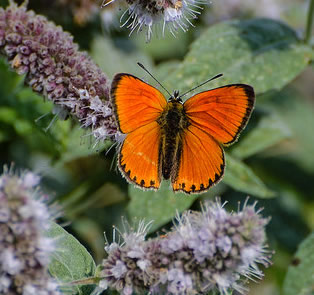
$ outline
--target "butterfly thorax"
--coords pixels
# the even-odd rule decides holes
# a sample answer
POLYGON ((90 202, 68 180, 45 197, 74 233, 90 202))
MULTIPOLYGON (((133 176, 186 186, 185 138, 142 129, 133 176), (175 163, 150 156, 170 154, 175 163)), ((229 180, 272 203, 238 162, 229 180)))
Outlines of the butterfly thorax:
POLYGON ((174 178, 177 176, 173 174, 173 171, 177 171, 176 167, 179 165, 180 158, 182 150, 182 138, 184 131, 189 127, 190 123, 186 115, 183 104, 178 101, 179 100, 174 99, 169 101, 166 107, 159 117, 157 121, 160 126, 161 130, 160 153, 159 157, 161 162, 161 166, 162 174, 165 179, 174 178))

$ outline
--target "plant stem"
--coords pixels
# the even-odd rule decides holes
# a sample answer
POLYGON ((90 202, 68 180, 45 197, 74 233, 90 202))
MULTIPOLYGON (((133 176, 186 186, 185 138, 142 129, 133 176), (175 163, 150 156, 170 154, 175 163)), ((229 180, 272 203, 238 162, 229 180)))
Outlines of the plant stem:
POLYGON ((309 43, 310 39, 311 39, 312 27, 313 22, 314 8, 314 0, 310 0, 310 4, 308 12, 307 21, 305 36, 304 41, 305 43, 309 43))

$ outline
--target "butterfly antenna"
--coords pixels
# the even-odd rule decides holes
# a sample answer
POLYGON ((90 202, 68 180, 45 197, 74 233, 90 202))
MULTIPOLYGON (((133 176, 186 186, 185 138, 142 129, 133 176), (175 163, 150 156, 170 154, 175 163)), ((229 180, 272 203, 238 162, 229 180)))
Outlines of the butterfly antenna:
POLYGON ((189 90, 183 94, 178 97, 181 98, 187 94, 202 86, 207 83, 222 76, 223 76, 223 74, 219 74, 209 79, 197 86, 189 90))
POLYGON ((104 0, 101 5, 101 8, 103 8, 114 2, 116 0, 111 0, 107 1, 109 0, 104 0))
POLYGON ((137 64, 149 74, 162 88, 168 93, 171 98, 172 96, 168 90, 152 75, 144 66, 144 65, 138 62, 137 64))

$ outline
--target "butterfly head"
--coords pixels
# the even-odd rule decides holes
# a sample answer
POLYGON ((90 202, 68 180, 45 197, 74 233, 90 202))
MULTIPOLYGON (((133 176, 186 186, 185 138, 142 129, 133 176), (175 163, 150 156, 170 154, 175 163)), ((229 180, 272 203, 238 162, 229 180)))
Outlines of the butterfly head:
POLYGON ((177 90, 175 90, 173 94, 169 99, 169 102, 171 102, 175 101, 181 103, 182 103, 182 101, 179 95, 179 91, 177 90))

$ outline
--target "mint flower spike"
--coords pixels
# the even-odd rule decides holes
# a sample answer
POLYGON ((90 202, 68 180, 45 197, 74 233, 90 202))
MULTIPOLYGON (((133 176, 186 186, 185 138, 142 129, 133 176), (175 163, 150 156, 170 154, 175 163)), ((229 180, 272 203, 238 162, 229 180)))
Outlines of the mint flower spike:
POLYGON ((55 247, 53 240, 44 236, 43 230, 48 228, 51 220, 57 215, 57 210, 47 206, 47 197, 41 193, 38 187, 40 178, 31 172, 24 172, 19 175, 14 173, 12 169, 5 168, 5 172, 0 177, 0 286, 0 294, 13 295, 32 295, 36 294, 45 295, 62 295, 58 290, 58 284, 48 275, 48 265, 50 261, 50 256, 55 247))
POLYGON ((110 82, 106 76, 85 52, 79 51, 78 45, 73 42, 73 37, 68 33, 63 31, 62 28, 47 20, 44 16, 38 15, 33 11, 28 11, 26 5, 18 6, 11 0, 9 5, 6 9, 0 8, 0 53, 7 58, 12 68, 19 74, 25 74, 25 83, 37 92, 63 109, 62 116, 67 113, 78 119, 82 127, 91 129, 97 142, 112 137, 116 132, 117 128, 113 117, 111 104, 109 100, 109 94, 110 82))
MULTIPOLYGON (((139 32, 145 29, 146 33, 146 39, 148 43, 150 41, 153 33, 153 27, 158 26, 162 28, 162 35, 163 37, 167 26, 171 34, 175 37, 178 30, 187 31, 190 26, 195 27, 190 20, 197 19, 203 9, 200 5, 210 4, 210 1, 206 0, 159 0, 155 1, 145 0, 126 0, 128 7, 120 18, 121 27, 127 27, 130 31, 130 35, 135 31, 139 32)), ((104 0, 102 7, 105 7, 116 0, 104 0)))
MULTIPOLYGON (((123 219, 123 224, 124 232, 119 231, 116 227, 114 227, 113 234, 113 243, 106 243, 105 249, 109 257, 103 261, 101 275, 104 279, 100 281, 99 288, 106 289, 109 287, 118 291, 122 294, 131 295, 133 291, 141 293, 147 289, 146 285, 150 285, 153 283, 153 279, 149 273, 151 264, 150 257, 146 257, 147 247, 146 248, 145 238, 152 223, 146 223, 142 221, 139 222, 136 231, 123 219)), ((148 251, 149 255, 152 251, 148 251)))
POLYGON ((137 231, 131 230, 119 235, 123 238, 121 243, 114 242, 105 246, 108 256, 102 263, 101 281, 98 286, 104 289, 111 288, 125 295, 129 295, 133 292, 141 293, 146 292, 153 294, 191 294, 206 293, 216 290, 221 294, 226 295, 233 290, 245 295, 248 290, 246 286, 247 279, 261 279, 263 274, 258 265, 268 266, 270 262, 270 254, 265 243, 265 227, 269 219, 263 218, 260 214, 261 210, 255 210, 256 204, 248 205, 246 201, 242 209, 237 212, 227 212, 218 198, 215 202, 208 202, 204 204, 201 212, 191 211, 186 211, 181 216, 177 215, 177 220, 172 230, 165 235, 152 239, 144 240, 148 230, 142 223, 137 231))
POLYGON ((203 207, 202 212, 197 212, 189 211, 184 213, 182 217, 178 217, 178 224, 176 227, 176 232, 169 236, 169 240, 163 242, 165 251, 172 253, 171 249, 175 249, 188 247, 190 255, 192 254, 193 259, 199 266, 196 273, 191 273, 192 281, 196 281, 200 287, 198 291, 206 293, 217 288, 221 294, 227 294, 230 289, 238 291, 241 294, 245 294, 248 289, 244 286, 245 278, 252 279, 256 278, 260 279, 264 276, 256 264, 260 263, 267 267, 270 263, 268 252, 265 243, 265 231, 264 227, 268 223, 268 219, 262 218, 259 214, 261 210, 255 210, 256 203, 252 205, 247 205, 247 200, 242 209, 237 212, 229 213, 224 209, 218 198, 215 203, 206 203, 203 207))

